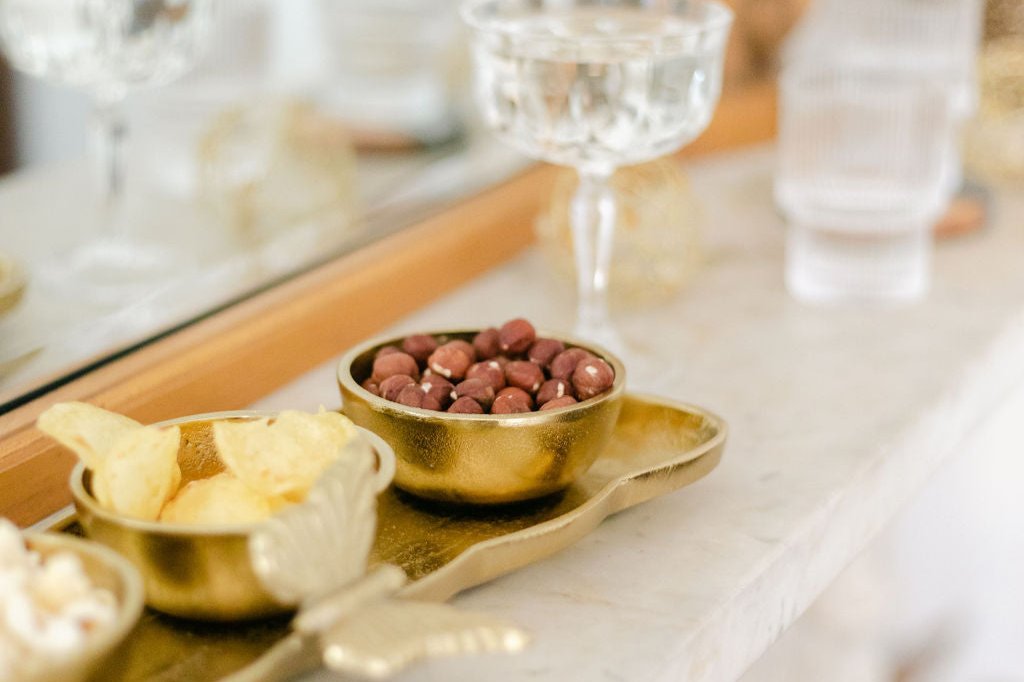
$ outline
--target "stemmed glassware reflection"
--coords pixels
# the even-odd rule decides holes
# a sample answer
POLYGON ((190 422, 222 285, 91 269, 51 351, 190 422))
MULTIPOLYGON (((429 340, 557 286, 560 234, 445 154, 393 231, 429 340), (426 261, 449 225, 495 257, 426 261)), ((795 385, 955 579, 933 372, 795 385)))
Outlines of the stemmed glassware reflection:
POLYGON ((12 66, 33 76, 86 91, 93 98, 97 173, 101 194, 95 217, 96 235, 40 267, 40 274, 61 294, 103 303, 124 301, 155 286, 182 265, 173 247, 145 242, 129 232, 122 212, 124 175, 122 152, 126 130, 120 107, 128 92, 139 87, 165 84, 187 71, 196 59, 207 37, 212 16, 212 0, 0 0, 0 43, 12 66))
POLYGON ((532 157, 577 169, 579 184, 571 207, 578 290, 576 335, 622 351, 622 341, 609 319, 606 297, 617 201, 607 182, 617 167, 646 161, 673 152, 705 130, 720 95, 724 49, 732 18, 731 10, 712 0, 666 0, 655 3, 633 0, 465 0, 461 15, 474 31, 473 49, 476 99, 486 124, 504 141, 532 157))

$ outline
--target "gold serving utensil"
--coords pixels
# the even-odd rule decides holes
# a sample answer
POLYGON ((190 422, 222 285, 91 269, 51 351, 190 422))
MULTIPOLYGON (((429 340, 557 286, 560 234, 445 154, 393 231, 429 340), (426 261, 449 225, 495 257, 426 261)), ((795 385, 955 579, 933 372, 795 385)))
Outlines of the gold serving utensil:
POLYGON ((293 622, 294 633, 273 648, 266 657, 228 679, 234 682, 277 679, 295 671, 296 658, 308 658, 307 642, 314 641, 319 645, 323 664, 334 671, 379 679, 390 677, 417 660, 484 652, 515 652, 521 650, 529 638, 515 626, 481 614, 467 612, 448 605, 395 598, 407 579, 403 569, 391 564, 378 565, 367 575, 368 560, 376 533, 376 494, 372 481, 374 462, 368 452, 336 461, 312 489, 305 502, 286 509, 254 530, 248 545, 254 571, 268 592, 282 603, 298 603, 299 611, 293 622))

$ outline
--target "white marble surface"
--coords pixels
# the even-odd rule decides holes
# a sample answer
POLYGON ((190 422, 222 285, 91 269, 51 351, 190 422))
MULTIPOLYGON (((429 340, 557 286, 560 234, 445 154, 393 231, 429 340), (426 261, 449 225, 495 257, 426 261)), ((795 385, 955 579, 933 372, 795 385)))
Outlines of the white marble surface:
MULTIPOLYGON (((782 281, 782 228, 770 204, 770 150, 756 150, 691 165, 692 181, 706 205, 708 264, 685 293, 660 308, 622 312, 616 318, 641 354, 627 382, 632 389, 658 393, 709 407, 729 421, 731 432, 722 466, 700 483, 616 516, 578 544, 549 559, 457 597, 457 604, 514 620, 534 634, 534 644, 522 655, 430 663, 404 675, 406 680, 678 680, 712 682, 736 679, 800 614, 904 504, 1024 378, 1024 194, 1005 189, 996 196, 994 224, 984 233, 940 244, 936 249, 934 289, 928 299, 912 306, 882 309, 823 309, 798 305, 785 294, 782 281), (656 372, 641 360, 658 359, 656 372)), ((531 252, 403 321, 394 331, 494 323, 521 314, 550 329, 567 329, 571 322, 572 293, 549 276, 538 253, 531 252)), ((260 402, 259 407, 312 407, 338 404, 331 362, 260 402)))
POLYGON ((1020 416, 1024 411, 1024 383, 1001 404, 990 419, 958 445, 961 456, 949 458, 911 502, 769 650, 743 676, 740 682, 894 682, 1024 681, 1024 593, 1019 586, 1024 571, 1024 502, 1019 489, 1024 476, 1020 416))

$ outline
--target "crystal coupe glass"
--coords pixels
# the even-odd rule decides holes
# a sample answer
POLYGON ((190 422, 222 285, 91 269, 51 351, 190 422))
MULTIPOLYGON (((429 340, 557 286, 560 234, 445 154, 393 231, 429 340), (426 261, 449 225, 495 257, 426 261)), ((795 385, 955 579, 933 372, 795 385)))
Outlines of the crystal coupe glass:
POLYGON ((95 224, 94 237, 40 267, 40 274, 58 293, 96 303, 119 302, 138 295, 171 274, 181 264, 170 247, 144 241, 129 231, 121 209, 124 177, 122 150, 126 130, 120 106, 129 91, 140 87, 162 85, 182 75, 195 62, 209 32, 213 0, 0 0, 0 45, 13 66, 27 74, 87 92, 93 98, 97 170, 101 194, 98 209, 82 222, 95 224))
POLYGON ((578 292, 576 335, 621 350, 623 345, 608 316, 607 294, 616 203, 608 181, 618 166, 640 163, 673 152, 705 130, 720 96, 724 50, 733 15, 724 5, 709 0, 468 0, 462 4, 462 17, 473 30, 475 96, 486 125, 506 143, 534 158, 577 169, 579 183, 571 207, 578 292))

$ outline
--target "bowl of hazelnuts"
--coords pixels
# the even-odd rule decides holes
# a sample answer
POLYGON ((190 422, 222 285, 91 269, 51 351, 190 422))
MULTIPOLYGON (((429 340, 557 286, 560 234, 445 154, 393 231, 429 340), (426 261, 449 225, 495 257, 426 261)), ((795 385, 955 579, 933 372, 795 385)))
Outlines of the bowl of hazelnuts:
POLYGON ((530 322, 516 318, 497 328, 435 332, 373 340, 350 350, 341 360, 337 371, 344 412, 355 423, 378 434, 393 447, 396 457, 395 486, 415 495, 441 501, 480 504, 499 504, 538 498, 566 488, 590 467, 601 453, 615 427, 624 394, 625 370, 619 359, 596 345, 537 332, 530 322))

